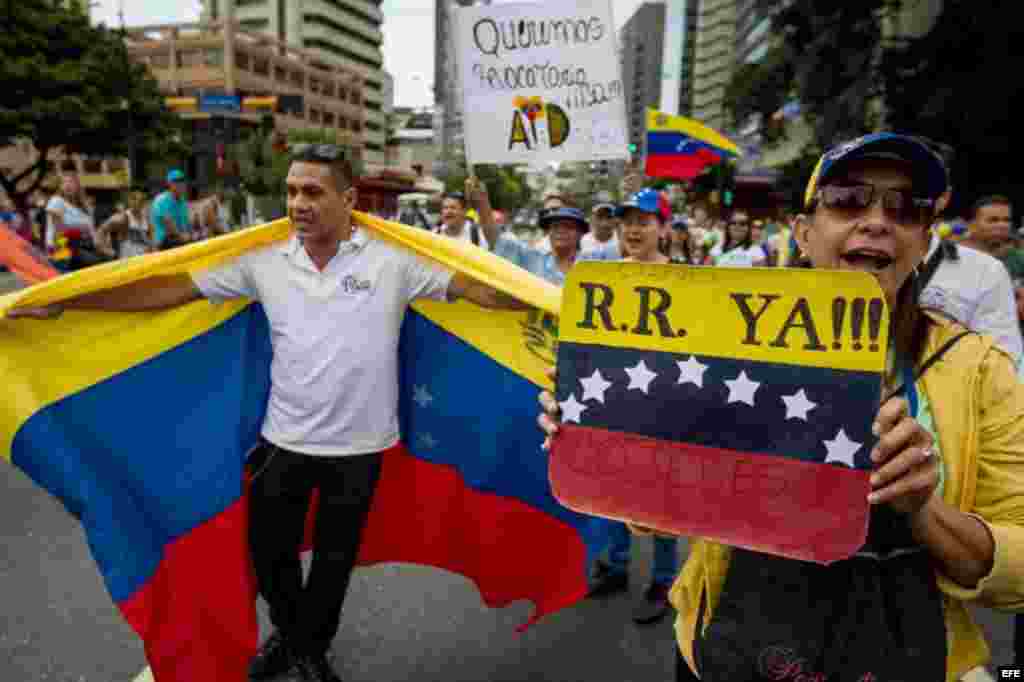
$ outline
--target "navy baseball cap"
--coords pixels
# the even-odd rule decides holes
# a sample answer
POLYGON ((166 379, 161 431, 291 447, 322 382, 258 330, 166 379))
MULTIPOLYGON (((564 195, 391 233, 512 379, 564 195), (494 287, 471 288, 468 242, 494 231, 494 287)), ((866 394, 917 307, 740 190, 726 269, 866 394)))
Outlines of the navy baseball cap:
POLYGON ((656 214, 664 222, 668 222, 671 218, 671 208, 666 198, 659 192, 653 189, 647 188, 639 191, 634 194, 623 204, 617 209, 617 216, 622 217, 628 208, 634 208, 646 213, 656 214))
POLYGON ((581 210, 569 207, 563 207, 542 212, 539 219, 539 225, 543 230, 548 230, 553 222, 564 220, 569 220, 575 222, 580 231, 585 232, 589 231, 589 224, 581 210))
POLYGON ((884 132, 867 135, 839 145, 829 150, 821 157, 807 185, 804 200, 805 208, 809 209, 813 205, 818 189, 837 173, 846 164, 857 159, 874 158, 903 160, 911 165, 915 184, 915 192, 928 199, 936 199, 948 189, 949 182, 947 169, 942 159, 923 142, 913 136, 884 132))
POLYGON ((177 169, 172 169, 168 174, 166 180, 169 183, 184 182, 186 178, 185 174, 181 170, 177 169))

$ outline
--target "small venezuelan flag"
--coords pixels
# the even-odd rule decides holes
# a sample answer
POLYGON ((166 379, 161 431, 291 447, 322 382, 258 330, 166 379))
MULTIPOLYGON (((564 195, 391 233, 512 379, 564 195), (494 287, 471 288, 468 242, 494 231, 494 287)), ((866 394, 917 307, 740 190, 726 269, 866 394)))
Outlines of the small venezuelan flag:
POLYGON ((575 509, 693 537, 826 564, 850 555, 863 546, 867 534, 870 452, 877 441, 870 429, 879 404, 886 345, 887 313, 879 286, 866 273, 631 264, 585 263, 575 266, 565 285, 557 374, 557 394, 564 423, 552 447, 551 480, 558 499, 575 509))
MULTIPOLYGON (((244 682, 257 641, 254 580, 249 565, 244 464, 258 437, 270 387, 271 336, 262 306, 247 299, 214 306, 204 300, 163 312, 125 314, 70 310, 58 321, 3 320, 7 308, 46 304, 155 275, 194 271, 214 266, 245 251, 278 242, 291 234, 286 220, 178 249, 98 266, 0 298, 0 370, 10 399, 0 404, 0 454, 61 501, 82 524, 93 555, 112 598, 142 639, 156 682, 244 682)), ((361 228, 509 292, 547 312, 494 312, 468 304, 415 303, 406 316, 399 341, 401 443, 386 454, 360 551, 359 563, 410 562, 443 568, 474 580, 485 603, 494 608, 525 598, 537 606, 533 620, 575 603, 586 595, 588 566, 606 543, 608 523, 565 509, 553 498, 536 418, 539 387, 548 383, 543 372, 553 361, 559 290, 483 250, 359 213, 361 228)))
POLYGON ((707 166, 717 164, 724 159, 743 155, 738 146, 720 133, 694 120, 661 112, 654 109, 647 109, 647 143, 645 172, 647 176, 687 180, 697 177, 707 166))

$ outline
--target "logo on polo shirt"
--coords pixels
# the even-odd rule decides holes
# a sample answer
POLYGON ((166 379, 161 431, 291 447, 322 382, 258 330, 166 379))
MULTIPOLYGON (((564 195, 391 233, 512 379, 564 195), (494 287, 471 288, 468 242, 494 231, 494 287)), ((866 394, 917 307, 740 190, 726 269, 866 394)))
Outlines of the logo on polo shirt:
POLYGON ((354 294, 363 291, 368 291, 371 287, 371 282, 368 280, 358 280, 355 276, 349 275, 342 279, 342 288, 346 294, 354 294))

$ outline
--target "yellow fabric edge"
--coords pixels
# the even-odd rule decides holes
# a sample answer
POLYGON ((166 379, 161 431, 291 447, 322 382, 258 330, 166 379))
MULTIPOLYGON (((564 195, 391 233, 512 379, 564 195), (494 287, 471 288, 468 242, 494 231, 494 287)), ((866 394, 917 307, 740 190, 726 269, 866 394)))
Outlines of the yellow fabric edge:
MULTIPOLYGON (((485 311, 471 303, 461 301, 449 304, 430 301, 417 301, 412 307, 426 318, 467 343, 491 359, 540 387, 551 388, 553 383, 543 374, 549 363, 535 355, 525 346, 529 313, 514 311, 485 311), (479 324, 481 315, 486 315, 486 324, 479 324)), ((550 366, 554 366, 553 357, 550 366)))
MULTIPOLYGON (((10 460, 14 435, 33 414, 73 394, 91 387, 197 337, 218 326, 244 309, 251 302, 240 300, 216 306, 204 300, 170 310, 148 313, 96 313, 85 311, 68 311, 65 323, 58 325, 51 321, 27 320, 0 320, 0 375, 11 376, 17 371, 25 380, 7 382, 5 389, 12 406, 0 412, 0 457, 10 460), (59 359, 74 355, 75 363, 59 362, 41 366, 41 347, 45 349, 45 356, 59 359), (36 372, 28 375, 24 367, 34 367, 36 372)), ((111 425, 96 425, 100 428, 116 428, 116 412, 111 414, 111 425)))
POLYGON ((679 116, 664 113, 652 108, 647 109, 647 132, 680 132, 688 135, 696 139, 733 153, 739 156, 744 156, 738 145, 717 131, 694 120, 679 116), (657 119, 663 115, 668 120, 663 124, 659 124, 657 119))

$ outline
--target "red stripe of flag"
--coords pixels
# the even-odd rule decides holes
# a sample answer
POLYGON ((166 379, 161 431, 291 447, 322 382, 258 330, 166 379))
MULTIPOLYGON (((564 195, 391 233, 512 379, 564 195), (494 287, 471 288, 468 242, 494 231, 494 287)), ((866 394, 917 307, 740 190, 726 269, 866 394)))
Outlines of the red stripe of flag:
POLYGON ((555 440, 550 460, 552 487, 556 497, 567 506, 583 513, 620 519, 686 536, 711 538, 727 544, 826 564, 851 555, 866 542, 869 507, 863 502, 870 490, 869 472, 830 464, 674 442, 565 423, 555 440))

